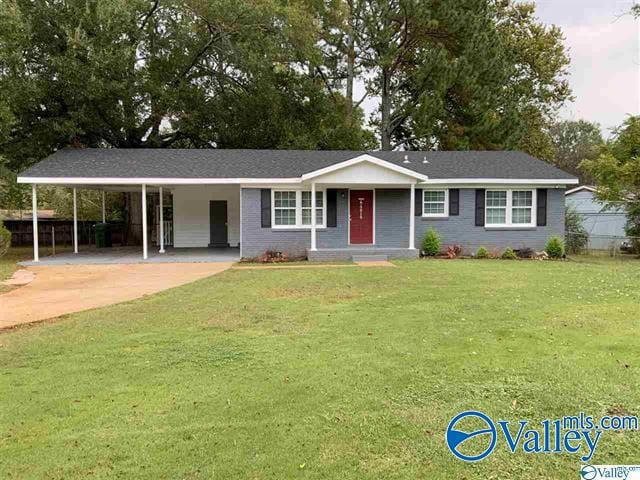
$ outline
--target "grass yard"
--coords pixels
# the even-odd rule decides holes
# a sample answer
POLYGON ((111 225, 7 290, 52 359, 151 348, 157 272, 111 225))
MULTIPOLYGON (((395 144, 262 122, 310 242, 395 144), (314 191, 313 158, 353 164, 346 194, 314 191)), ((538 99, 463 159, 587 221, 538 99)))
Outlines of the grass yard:
MULTIPOLYGON (((217 276, 133 302, 74 315, 59 321, 0 334, 0 478, 273 479, 293 478, 380 479, 562 479, 579 477, 579 456, 510 454, 501 440, 491 456, 473 465, 455 459, 444 444, 444 430, 452 417, 463 410, 478 409, 493 418, 539 420, 586 412, 598 417, 612 410, 640 414, 640 262, 555 262, 449 261, 399 261, 396 268, 350 268, 295 270, 231 270, 217 276)), ((637 464, 640 457, 640 432, 604 432, 591 464, 637 464)))

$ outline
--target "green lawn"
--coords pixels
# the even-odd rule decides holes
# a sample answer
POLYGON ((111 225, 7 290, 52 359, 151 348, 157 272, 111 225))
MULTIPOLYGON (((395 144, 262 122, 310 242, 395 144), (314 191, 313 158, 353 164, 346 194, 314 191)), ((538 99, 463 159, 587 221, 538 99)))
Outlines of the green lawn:
MULTIPOLYGON (((397 262, 398 268, 350 268, 295 270, 231 270, 217 276, 133 302, 74 315, 62 320, 0 334, 0 478, 280 479, 284 478, 403 479, 555 479, 578 478, 578 456, 510 454, 502 442, 488 459, 470 465, 455 459, 445 447, 444 432, 451 417, 465 409, 479 409, 494 418, 540 420, 584 411, 599 417, 611 409, 640 415, 640 262, 530 262, 433 260, 397 262)), ((637 464, 640 457, 640 432, 604 432, 592 464, 637 464)))

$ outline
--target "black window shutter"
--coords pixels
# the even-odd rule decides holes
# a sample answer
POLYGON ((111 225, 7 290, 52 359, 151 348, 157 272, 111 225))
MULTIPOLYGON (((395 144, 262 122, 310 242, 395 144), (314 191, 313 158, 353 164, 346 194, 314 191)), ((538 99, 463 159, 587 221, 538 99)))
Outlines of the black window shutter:
POLYGON ((485 189, 476 189, 476 195, 475 218, 475 226, 485 226, 485 189))
POLYGON ((271 189, 261 189, 261 224, 262 228, 271 228, 271 189))
POLYGON ((423 190, 421 189, 416 189, 415 192, 414 203, 415 201, 415 210, 414 215, 417 217, 421 217, 423 212, 423 190))
POLYGON ((537 226, 547 226, 547 189, 537 189, 537 226))
POLYGON ((337 227, 337 189, 327 189, 326 195, 327 205, 326 211, 327 213, 327 227, 337 227))
POLYGON ((449 189, 449 216, 459 216, 459 189, 449 189))

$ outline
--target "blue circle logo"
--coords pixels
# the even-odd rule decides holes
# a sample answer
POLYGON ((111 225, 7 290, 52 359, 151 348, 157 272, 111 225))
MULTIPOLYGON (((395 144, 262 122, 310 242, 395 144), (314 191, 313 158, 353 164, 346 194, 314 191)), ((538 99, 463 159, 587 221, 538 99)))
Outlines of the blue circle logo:
POLYGON ((483 413, 476 411, 467 411, 459 414, 451 420, 446 431, 446 441, 450 450, 455 456, 464 461, 473 462, 481 460, 491 454, 496 445, 497 433, 495 425, 491 419, 483 413), (481 436, 486 436, 486 442, 474 442, 472 449, 474 452, 467 452, 467 448, 463 448, 465 443, 469 440, 481 436), (462 429, 466 419, 471 419, 468 423, 473 424, 475 428, 471 431, 466 431, 462 429), (479 423, 481 428, 476 428, 479 423), (464 450, 463 454, 460 450, 464 450))
POLYGON ((596 468, 590 465, 585 465, 587 466, 583 466, 580 472, 581 476, 582 479, 587 480, 592 480, 596 478, 597 472, 596 468))

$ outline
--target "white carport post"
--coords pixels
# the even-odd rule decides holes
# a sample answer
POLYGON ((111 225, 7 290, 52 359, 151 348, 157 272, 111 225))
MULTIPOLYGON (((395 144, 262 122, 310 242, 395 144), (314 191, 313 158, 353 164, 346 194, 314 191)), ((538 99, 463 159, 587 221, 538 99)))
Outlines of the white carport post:
POLYGON ((148 259, 147 240, 147 213, 146 190, 146 184, 142 184, 142 231, 143 253, 143 259, 148 259))
POLYGON ((103 224, 106 223, 106 205, 105 192, 106 191, 102 190, 102 222, 103 224))
POLYGON ((163 212, 163 188, 159 186, 159 228, 160 244, 160 248, 159 253, 165 253, 164 244, 164 235, 163 212))
POLYGON ((409 249, 415 249, 415 183, 411 183, 410 192, 410 212, 409 245, 409 249))
POLYGON ((311 251, 317 251, 316 232, 316 186, 315 182, 312 182, 311 187, 311 251))
POLYGON ((74 186, 73 191, 73 213, 74 245, 74 253, 77 254, 78 252, 78 235, 77 212, 77 190, 74 186))
POLYGON ((36 184, 32 184, 32 210, 33 232, 33 240, 34 258, 34 262, 39 262, 39 252, 38 231, 38 227, 37 220, 38 222, 37 211, 37 197, 36 184))

